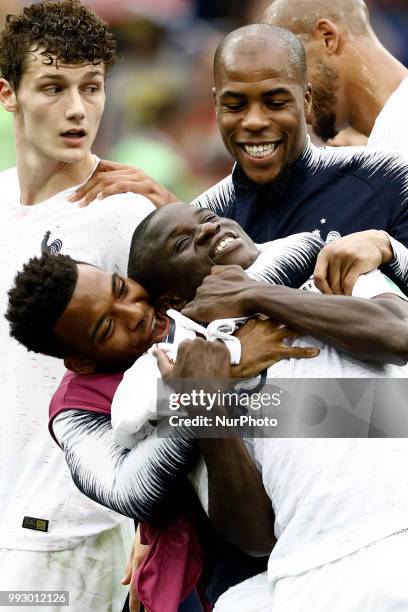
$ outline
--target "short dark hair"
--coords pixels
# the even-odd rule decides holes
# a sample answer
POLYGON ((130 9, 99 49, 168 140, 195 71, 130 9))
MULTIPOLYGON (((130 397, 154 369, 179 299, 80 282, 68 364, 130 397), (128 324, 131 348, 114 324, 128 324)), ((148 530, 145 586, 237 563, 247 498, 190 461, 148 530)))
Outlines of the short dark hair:
POLYGON ((31 351, 61 358, 68 356, 70 347, 54 333, 54 327, 57 321, 61 316, 71 299, 77 283, 78 275, 77 262, 67 255, 46 253, 39 257, 31 258, 15 278, 14 283, 8 294, 9 299, 6 317, 10 324, 10 335, 31 351))
POLYGON ((128 263, 127 273, 128 277, 142 285, 153 299, 157 299, 162 293, 162 280, 160 270, 160 261, 155 252, 155 248, 149 242, 148 234, 151 223, 155 216, 159 213, 160 209, 156 209, 146 216, 136 228, 132 238, 128 263))
POLYGON ((255 40, 260 36, 266 36, 278 46, 286 51, 290 66, 299 81, 305 83, 307 79, 307 70, 306 53, 303 45, 299 38, 287 29, 263 23, 261 24, 253 24, 239 28, 226 35, 217 46, 214 57, 214 76, 216 76, 219 67, 222 63, 226 51, 231 47, 237 49, 242 50, 248 42, 255 40))
POLYGON ((16 91, 22 78, 27 52, 40 50, 45 64, 57 63, 70 64, 104 64, 108 69, 117 59, 115 38, 105 23, 92 11, 78 0, 44 0, 24 8, 19 14, 11 14, 7 16, 5 25, 0 32, 0 75, 9 81, 16 91))

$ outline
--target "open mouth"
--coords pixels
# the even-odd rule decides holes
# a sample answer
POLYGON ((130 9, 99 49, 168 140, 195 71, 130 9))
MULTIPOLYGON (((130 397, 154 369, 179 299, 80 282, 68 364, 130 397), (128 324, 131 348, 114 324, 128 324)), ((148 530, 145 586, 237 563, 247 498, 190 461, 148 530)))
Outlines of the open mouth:
POLYGON ((269 157, 274 154, 279 145, 280 145, 281 141, 276 141, 272 143, 250 144, 242 144, 240 145, 246 154, 250 157, 254 159, 264 159, 269 157))
POLYGON ((156 312, 152 320, 150 332, 149 343, 153 344, 162 340, 168 335, 170 328, 170 322, 168 318, 156 312))
POLYGON ((230 231, 232 232, 225 233, 220 237, 216 241, 212 249, 212 257, 215 258, 228 252, 234 248, 236 242, 239 237, 237 233, 230 231))
POLYGON ((72 129, 70 130, 66 130, 68 131, 61 133, 62 137, 67 138, 74 140, 83 139, 86 135, 86 131, 82 129, 72 129))

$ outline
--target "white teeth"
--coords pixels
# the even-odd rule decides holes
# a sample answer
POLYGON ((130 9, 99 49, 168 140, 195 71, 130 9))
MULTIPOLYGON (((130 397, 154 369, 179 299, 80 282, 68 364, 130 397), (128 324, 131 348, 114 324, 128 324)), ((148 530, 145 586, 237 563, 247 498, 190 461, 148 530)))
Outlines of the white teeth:
POLYGON ((235 240, 235 238, 233 237, 228 237, 223 239, 217 244, 217 245, 215 249, 215 255, 216 255, 222 252, 226 246, 235 240))
POLYGON ((272 144, 250 145, 244 145, 244 150, 251 156, 257 158, 262 158, 272 154, 277 147, 277 143, 270 143, 272 144))

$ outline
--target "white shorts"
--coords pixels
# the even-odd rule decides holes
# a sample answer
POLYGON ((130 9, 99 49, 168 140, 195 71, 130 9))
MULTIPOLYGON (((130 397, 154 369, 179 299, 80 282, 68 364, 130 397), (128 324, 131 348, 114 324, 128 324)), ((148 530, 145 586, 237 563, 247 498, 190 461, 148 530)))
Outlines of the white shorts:
MULTIPOLYGON (((129 589, 120 583, 125 571, 134 537, 133 523, 125 519, 120 525, 96 535, 85 539, 73 549, 58 551, 31 551, 0 549, 0 591, 20 590, 29 591, 56 590, 69 592, 69 607, 45 606, 35 608, 43 612, 121 612, 129 589)), ((29 605, 16 607, 0 607, 1 610, 18 610, 22 612, 33 612, 34 608, 29 605)))

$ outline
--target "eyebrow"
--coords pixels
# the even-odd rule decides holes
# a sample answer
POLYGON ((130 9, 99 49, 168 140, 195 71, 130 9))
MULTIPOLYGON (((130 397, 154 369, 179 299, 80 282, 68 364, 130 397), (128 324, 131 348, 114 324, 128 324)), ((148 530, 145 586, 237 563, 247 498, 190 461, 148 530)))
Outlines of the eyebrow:
MULTIPOLYGON (((170 239, 177 235, 180 230, 180 227, 175 227, 170 233, 168 236, 168 239, 170 239)), ((194 213, 196 216, 200 215, 203 211, 207 211, 211 209, 195 207, 194 213)))
MULTIPOLYGON (((98 320, 95 325, 90 338, 90 342, 94 344, 95 338, 96 336, 106 317, 104 313, 98 320)), ((111 277, 111 289, 112 295, 115 295, 116 288, 118 279, 119 278, 117 273, 113 273, 111 277)))
MULTIPOLYGON (((47 73, 40 76, 38 80, 50 80, 55 81, 63 79, 65 79, 65 75, 61 74, 49 73, 47 73)), ((82 78, 82 80, 86 78, 94 78, 95 76, 99 76, 103 77, 104 75, 102 71, 100 70, 94 70, 96 71, 91 71, 84 74, 82 78)))
MULTIPOLYGON (((278 87, 273 89, 272 89, 262 93, 262 96, 265 97, 275 95, 286 94, 286 95, 292 93, 290 89, 283 87, 278 87)), ((221 92, 221 98, 228 97, 233 97, 244 98, 248 95, 240 92, 227 90, 226 92, 221 92)))

